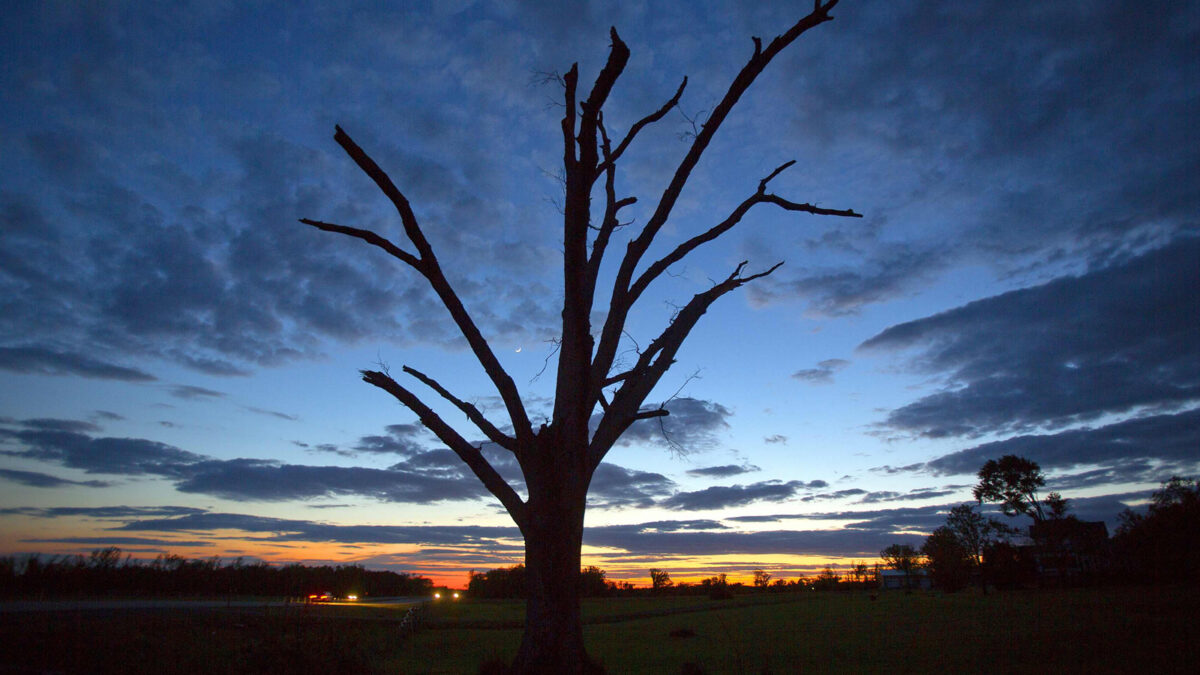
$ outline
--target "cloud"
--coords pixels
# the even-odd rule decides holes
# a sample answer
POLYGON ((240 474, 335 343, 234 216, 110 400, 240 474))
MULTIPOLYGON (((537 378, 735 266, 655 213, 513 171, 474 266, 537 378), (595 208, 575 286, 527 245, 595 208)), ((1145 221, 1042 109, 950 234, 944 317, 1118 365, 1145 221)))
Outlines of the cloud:
MULTIPOLYGON (((817 317, 837 317, 855 314, 864 306, 891 300, 915 288, 919 282, 927 281, 948 264, 946 249, 921 249, 914 245, 900 244, 891 246, 852 268, 838 268, 803 276, 767 278, 766 283, 749 286, 751 301, 761 305, 784 299, 801 298, 808 300, 808 314, 817 317)), ((838 362, 842 364, 831 368, 821 367, 797 372, 794 376, 803 380, 821 383, 846 364, 839 359, 832 359, 821 363, 838 362)))
POLYGON ((1108 479, 1120 482, 1135 481, 1139 475, 1138 467, 1159 466, 1159 473, 1172 466, 1189 473, 1200 465, 1197 449, 1200 445, 1200 408, 1180 413, 1145 416, 1094 428, 1082 428, 1041 435, 1023 435, 979 445, 940 457, 925 463, 906 468, 928 471, 937 475, 975 474, 987 460, 1010 454, 1022 456, 1037 462, 1045 470, 1063 471, 1076 467, 1099 465, 1108 467, 1112 472, 1108 479))
POLYGON ((749 464, 743 464, 741 465, 725 465, 705 467, 689 470, 685 473, 694 477, 711 478, 726 478, 747 473, 761 471, 759 467, 749 464))
POLYGON ((82 433, 101 431, 101 427, 91 422, 75 420, 38 418, 21 420, 18 424, 22 427, 33 430, 82 433))
POLYGON ((206 458, 166 444, 142 439, 105 437, 95 438, 80 433, 61 431, 19 430, 0 432, 20 442, 24 449, 0 452, 5 455, 56 463, 90 473, 179 477, 187 474, 190 466, 206 458))
POLYGON ((586 545, 618 548, 630 554, 663 557, 744 554, 772 554, 784 551, 810 555, 875 556, 883 548, 892 543, 910 543, 919 546, 923 537, 917 535, 857 530, 785 530, 742 532, 683 531, 665 532, 633 526, 601 526, 588 528, 585 532, 584 541, 586 545))
POLYGON ((424 442, 433 436, 420 424, 412 424, 395 424, 386 426, 387 435, 376 435, 364 436, 352 450, 358 452, 372 454, 392 454, 404 456, 408 456, 424 451, 424 442))
POLYGON ((794 496, 799 489, 821 487, 827 484, 823 481, 813 481, 807 484, 796 480, 785 482, 777 480, 768 480, 747 485, 713 486, 696 491, 679 492, 660 502, 660 506, 676 510, 711 510, 735 507, 762 501, 784 501, 794 496))
POLYGON ((464 472, 465 466, 455 460, 454 470, 413 470, 403 467, 382 469, 295 465, 270 460, 248 459, 217 460, 162 443, 132 438, 92 437, 82 433, 39 429, 20 429, 1 432, 19 443, 20 449, 0 451, 4 455, 55 463, 92 473, 134 476, 152 475, 169 479, 182 492, 207 494, 234 500, 284 501, 358 495, 389 501, 416 503, 482 498, 488 495, 477 479, 464 472))
POLYGON ((296 421, 300 418, 295 415, 254 407, 246 407, 248 411, 261 415, 289 421, 296 421))
POLYGON ((297 465, 265 460, 237 459, 203 461, 187 467, 186 475, 175 483, 180 492, 205 494, 237 501, 288 501, 356 495, 372 497, 381 501, 426 504, 441 501, 466 500, 488 497, 488 493, 474 477, 465 475, 439 476, 421 472, 404 470, 297 465))
POLYGON ((77 481, 59 478, 45 473, 5 469, 0 469, 0 479, 17 483, 32 487, 51 488, 70 486, 99 487, 110 487, 112 483, 101 481, 77 481))
MULTIPOLYGON (((59 429, 92 428, 89 424, 60 420, 27 420, 24 428, 13 430, 0 428, 0 434, 16 442, 17 449, 0 451, 1 455, 37 460, 94 473, 133 476, 158 476, 171 481, 179 492, 208 495, 236 501, 295 501, 358 496, 389 502, 420 504, 492 498, 486 489, 454 452, 444 448, 427 449, 415 439, 428 437, 422 426, 404 424, 387 426, 388 436, 366 436, 354 450, 400 456, 403 460, 386 468, 301 465, 266 459, 217 459, 145 439, 100 437, 59 429)), ((648 507, 674 492, 676 484, 661 474, 625 468, 611 463, 602 463, 594 474, 589 495, 590 504, 597 508, 648 507)), ((485 444, 483 454, 502 477, 520 493, 525 491, 520 468, 510 452, 485 444)), ((69 484, 46 474, 7 472, 0 477, 45 487, 69 484)), ((99 481, 76 484, 101 486, 99 481)))
POLYGON ((186 400, 208 399, 215 398, 222 398, 226 395, 221 392, 201 387, 189 385, 180 385, 171 388, 170 393, 174 397, 186 400))
POLYGON ((197 547, 214 546, 213 542, 185 540, 158 539, 138 537, 83 537, 61 538, 40 538, 22 539, 22 543, 49 543, 78 544, 92 546, 149 546, 172 547, 197 547))
MULTIPOLYGON (((837 530, 745 532, 734 531, 715 520, 683 520, 679 521, 656 521, 638 524, 588 527, 584 535, 584 545, 619 549, 633 555, 659 556, 752 553, 775 553, 781 550, 818 555, 872 556, 887 544, 905 541, 919 545, 921 537, 891 531, 883 527, 837 530)), ((286 541, 394 544, 429 546, 483 546, 478 552, 497 550, 519 555, 519 549, 510 542, 521 540, 516 527, 458 526, 380 526, 342 525, 232 513, 209 512, 170 518, 151 518, 132 520, 115 527, 114 532, 177 532, 194 534, 232 530, 270 536, 273 541, 286 541)), ((472 564, 500 564, 491 556, 486 563, 477 562, 472 564)), ((462 560, 459 556, 449 555, 449 560, 462 560)))
POLYGON ((828 384, 832 383, 834 374, 849 365, 849 361, 842 359, 828 359, 818 363, 816 368, 804 369, 793 373, 792 377, 804 381, 814 384, 828 384))
POLYGON ((871 503, 905 501, 914 501, 935 498, 955 494, 958 490, 950 489, 928 488, 917 488, 907 492, 881 491, 869 492, 861 497, 858 503, 871 503))
POLYGON ((97 379, 108 379, 129 382, 150 382, 158 379, 142 370, 117 365, 90 357, 68 352, 56 351, 40 347, 0 347, 0 369, 18 373, 31 373, 53 375, 74 375, 97 379))
POLYGON ((801 499, 805 502, 823 500, 841 499, 851 497, 867 494, 867 491, 861 488, 848 488, 828 493, 824 493, 806 496, 801 499))
POLYGON ((1139 407, 1179 406, 1200 400, 1200 322, 1193 320, 1200 315, 1200 265, 1200 237, 1181 237, 1162 247, 1083 274, 981 300, 930 317, 893 326, 863 343, 859 351, 916 350, 911 367, 922 373, 945 374, 950 383, 942 390, 890 412, 885 426, 933 438, 1052 428, 1113 413, 1127 413, 1139 407))
POLYGON ((589 488, 588 505, 592 508, 623 508, 627 507, 646 508, 654 505, 656 499, 670 494, 676 486, 674 482, 659 473, 640 471, 605 462, 598 466, 589 488))
POLYGON ((462 526, 390 526, 336 525, 304 520, 278 518, 230 513, 208 512, 169 518, 156 518, 132 520, 114 528, 121 531, 176 532, 199 533, 209 531, 233 530, 258 534, 270 534, 273 541, 293 541, 435 545, 492 542, 498 539, 520 539, 520 534, 516 527, 462 526))
POLYGON ((822 190, 868 214, 864 224, 817 223, 808 243, 828 261, 820 268, 790 265, 749 290, 759 300, 803 299, 812 315, 837 316, 857 311, 865 305, 918 294, 922 281, 960 265, 981 266, 1004 277, 1062 264, 1063 260, 1103 255, 1104 248, 1137 245, 1195 227, 1196 182, 1186 179, 1200 169, 1200 150, 1178 147, 1179 139, 1194 137, 1188 122, 1200 112, 1200 100, 1177 95, 1196 81, 1187 56, 1196 25, 1180 6, 1123 2, 1045 6, 1036 14, 1002 2, 945 5, 933 9, 922 4, 872 2, 835 30, 846 44, 871 44, 872 50, 851 56, 843 49, 821 50, 789 84, 804 87, 803 104, 783 107, 797 89, 787 87, 760 95, 787 113, 788 135, 808 153, 843 151, 856 160, 855 169, 804 183, 810 191, 822 190), (1130 123, 1124 102, 1094 92, 1134 91, 1150 123, 1130 123), (915 31, 896 33, 896 25, 919 26, 915 31))
POLYGON ((763 441, 767 444, 781 444, 786 445, 789 440, 787 436, 779 434, 773 434, 768 436, 764 437, 763 441))
POLYGON ((701 451, 714 448, 720 443, 719 434, 730 426, 726 420, 734 414, 720 403, 683 397, 669 400, 664 406, 669 412, 669 416, 634 422, 618 442, 623 445, 650 444, 685 452, 701 451))
POLYGON ((98 519, 120 519, 192 515, 204 513, 206 509, 170 505, 145 507, 114 506, 100 507, 46 507, 42 508, 20 507, 0 510, 0 514, 11 515, 22 515, 46 518, 67 518, 82 517, 98 519))

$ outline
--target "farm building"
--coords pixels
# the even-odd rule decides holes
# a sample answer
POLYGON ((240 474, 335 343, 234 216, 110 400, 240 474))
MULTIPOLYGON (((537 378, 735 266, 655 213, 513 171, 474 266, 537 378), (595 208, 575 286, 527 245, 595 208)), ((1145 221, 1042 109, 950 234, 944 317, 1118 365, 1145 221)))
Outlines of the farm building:
POLYGON ((914 570, 908 573, 898 570, 887 569, 879 571, 880 588, 887 590, 896 590, 911 589, 928 590, 932 588, 932 580, 925 569, 914 570))

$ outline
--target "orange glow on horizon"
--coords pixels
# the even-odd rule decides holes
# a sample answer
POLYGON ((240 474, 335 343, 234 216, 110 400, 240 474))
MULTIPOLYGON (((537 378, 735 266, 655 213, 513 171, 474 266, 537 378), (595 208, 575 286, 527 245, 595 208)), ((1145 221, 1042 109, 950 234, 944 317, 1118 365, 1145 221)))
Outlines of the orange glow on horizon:
MULTIPOLYGON (((212 546, 195 545, 196 539, 185 534, 161 537, 152 545, 116 544, 126 556, 145 563, 164 553, 194 560, 218 558, 225 565, 240 557, 276 565, 296 563, 308 565, 360 565, 369 569, 391 570, 428 578, 437 586, 455 590, 466 590, 469 571, 480 572, 524 563, 517 540, 503 553, 476 546, 438 545, 434 554, 417 545, 352 544, 332 542, 306 542, 247 537, 245 532, 231 530, 205 533, 212 546)), ((609 581, 631 583, 636 587, 649 587, 649 569, 665 569, 674 583, 698 583, 702 580, 724 573, 729 583, 752 584, 754 570, 762 569, 771 574, 771 580, 813 577, 828 565, 840 574, 847 574, 854 563, 864 562, 873 567, 877 560, 874 556, 843 557, 820 555, 781 554, 729 554, 710 556, 637 556, 623 550, 584 546, 581 567, 594 565, 604 570, 609 581)), ((99 537, 86 544, 69 540, 83 529, 95 533, 95 522, 68 522, 65 518, 48 531, 44 523, 24 523, 0 543, 0 557, 36 552, 46 556, 88 556, 94 550, 107 547, 99 537)))

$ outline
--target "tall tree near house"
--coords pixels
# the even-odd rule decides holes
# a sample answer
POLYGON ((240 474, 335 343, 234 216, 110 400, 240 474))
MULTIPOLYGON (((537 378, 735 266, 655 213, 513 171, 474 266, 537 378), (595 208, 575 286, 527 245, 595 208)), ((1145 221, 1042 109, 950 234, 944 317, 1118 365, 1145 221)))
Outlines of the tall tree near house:
POLYGON ((997 460, 988 460, 977 474, 980 480, 972 493, 979 502, 998 502, 1004 514, 1011 517, 1020 514, 1030 515, 1037 523, 1045 520, 1045 514, 1037 496, 1037 490, 1045 485, 1045 479, 1038 464, 1032 460, 1013 455, 1006 455, 997 460))
POLYGON ((621 224, 618 214, 637 200, 632 196, 618 196, 616 177, 620 161, 640 132, 676 107, 688 80, 659 109, 634 122, 621 140, 610 139, 603 110, 631 52, 613 28, 609 56, 586 97, 580 100, 578 64, 561 77, 566 111, 561 123, 565 193, 563 203, 563 308, 552 419, 535 428, 519 391, 446 276, 405 194, 373 159, 339 126, 333 138, 394 205, 411 248, 400 246, 371 231, 306 218, 300 221, 317 229, 351 236, 381 249, 422 275, 445 307, 502 400, 508 419, 503 425, 494 423, 472 404, 446 389, 436 378, 406 365, 402 371, 455 407, 492 444, 513 454, 521 470, 527 497, 523 498, 493 467, 476 444, 448 422, 411 389, 380 370, 362 370, 363 380, 393 395, 462 460, 508 511, 524 537, 529 591, 524 635, 513 665, 513 672, 581 673, 587 669, 580 614, 580 558, 586 497, 593 472, 623 433, 637 421, 667 415, 663 406, 644 408, 645 401, 673 363, 684 340, 716 299, 777 269, 782 262, 753 273, 743 261, 723 279, 689 299, 624 370, 617 360, 630 312, 649 287, 676 263, 730 231, 755 207, 766 204, 789 211, 820 215, 859 217, 855 211, 828 209, 794 201, 768 191, 770 182, 795 162, 784 163, 759 181, 755 190, 719 221, 653 261, 644 258, 668 221, 695 167, 738 101, 768 64, 803 33, 827 21, 838 0, 816 1, 811 12, 767 44, 755 36, 751 55, 693 137, 642 229, 630 238, 616 267, 604 322, 596 334, 590 320, 595 309, 602 263, 621 224))
POLYGON ((1060 520, 1068 518, 1069 504, 1069 500, 1057 492, 1050 492, 1045 499, 1046 509, 1051 520, 1060 520))
POLYGON ((944 525, 935 529, 924 541, 920 550, 928 561, 928 567, 934 584, 946 591, 951 592, 957 591, 966 585, 969 579, 972 562, 970 553, 950 527, 944 525))
POLYGON ((974 504, 965 504, 951 508, 944 527, 954 536, 968 554, 970 566, 978 570, 980 587, 983 594, 987 595, 987 585, 986 572, 983 563, 983 554, 986 548, 993 543, 1014 534, 1014 530, 1004 523, 979 513, 974 504))

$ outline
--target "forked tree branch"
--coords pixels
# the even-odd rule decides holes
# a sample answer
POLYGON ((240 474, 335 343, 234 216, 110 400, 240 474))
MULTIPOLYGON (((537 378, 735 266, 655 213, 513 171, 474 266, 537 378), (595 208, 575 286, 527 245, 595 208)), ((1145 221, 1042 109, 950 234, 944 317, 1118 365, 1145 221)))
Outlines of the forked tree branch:
POLYGON ((755 38, 755 50, 731 84, 706 121, 698 130, 689 148, 659 200, 658 205, 638 236, 630 242, 618 269, 609 306, 609 312, 601 333, 593 363, 591 380, 596 383, 605 377, 614 360, 623 327, 636 297, 630 297, 635 273, 643 256, 669 218, 692 172, 714 136, 740 98, 774 57, 803 33, 816 26, 832 19, 829 12, 839 0, 829 0, 823 3, 817 0, 813 11, 763 48, 761 40, 755 38))
MULTIPOLYGON (((587 413, 595 404, 589 383, 594 342, 591 333, 590 318, 594 295, 588 264, 588 242, 591 223, 591 191, 597 176, 599 146, 598 135, 601 125, 602 109, 629 58, 629 50, 614 28, 610 30, 611 46, 608 58, 585 101, 581 102, 576 139, 578 158, 567 170, 563 222, 563 285, 562 338, 556 383, 553 419, 563 433, 582 440, 587 437, 587 413)), ((570 123, 570 111, 563 121, 564 135, 570 123)))
POLYGON ((604 161, 602 165, 605 178, 604 192, 605 198, 605 209, 598 232, 592 243, 592 250, 588 259, 586 281, 588 290, 589 306, 594 298, 595 287, 603 258, 612 235, 619 225, 619 213, 621 209, 636 203, 636 196, 617 199, 615 190, 616 166, 612 161, 611 146, 601 117, 598 127, 601 135, 601 148, 604 161))
POLYGON ((495 426, 472 404, 456 397, 435 380, 427 375, 408 366, 404 366, 403 371, 411 375, 433 390, 456 407, 485 434, 490 441, 516 454, 517 450, 515 439, 503 433, 495 426))
POLYGON ((630 288, 628 298, 630 304, 635 303, 648 286, 668 268, 702 245, 716 239, 739 223, 748 211, 757 204, 768 203, 775 204, 788 211, 801 211, 819 215, 850 217, 863 217, 851 209, 847 210, 826 209, 807 204, 792 202, 773 194, 764 193, 769 181, 794 164, 796 160, 792 160, 775 169, 770 175, 760 181, 757 192, 745 200, 724 220, 707 231, 684 242, 668 254, 651 265, 639 277, 630 288))
POLYGON ((361 239, 372 245, 377 246, 420 272, 420 262, 416 257, 400 248, 385 238, 369 230, 349 227, 301 217, 300 222, 311 226, 323 231, 337 233, 361 239))
POLYGON ((673 97, 655 112, 641 119, 634 124, 610 156, 606 156, 604 162, 600 165, 599 170, 605 170, 619 159, 637 135, 643 128, 660 120, 671 110, 677 106, 689 79, 685 76, 673 97))
POLYGON ((364 381, 388 392, 407 408, 416 414, 424 426, 432 432, 466 464, 489 491, 499 499, 519 527, 524 530, 527 517, 525 503, 520 497, 483 456, 481 450, 470 443, 413 393, 382 372, 365 370, 360 372, 364 381))
POLYGON ((504 402, 518 439, 532 439, 533 433, 524 405, 514 382, 502 366, 446 277, 429 242, 425 237, 407 199, 387 174, 340 126, 336 126, 334 139, 360 168, 367 174, 392 203, 400 216, 406 236, 417 250, 417 256, 413 256, 393 245, 385 239, 367 231, 308 220, 301 221, 314 227, 357 237, 382 248, 410 265, 424 276, 445 307, 504 402))
POLYGON ((614 443, 638 417, 641 405, 674 362, 675 356, 684 341, 711 305, 723 295, 745 284, 769 275, 783 264, 778 263, 764 271, 746 276, 741 275, 748 263, 743 260, 725 280, 694 296, 677 314, 660 335, 640 354, 637 362, 622 380, 622 384, 613 395, 607 414, 603 416, 589 446, 589 460, 593 468, 598 466, 614 443))

